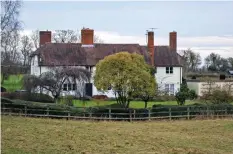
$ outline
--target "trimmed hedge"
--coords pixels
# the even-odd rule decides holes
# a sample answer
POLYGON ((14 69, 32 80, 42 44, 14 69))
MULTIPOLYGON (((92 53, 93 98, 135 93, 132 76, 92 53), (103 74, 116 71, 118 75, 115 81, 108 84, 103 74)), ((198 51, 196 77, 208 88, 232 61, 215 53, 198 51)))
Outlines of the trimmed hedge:
POLYGON ((52 97, 48 95, 41 93, 42 94, 38 93, 34 93, 20 92, 3 92, 2 94, 1 92, 1 97, 3 97, 11 99, 18 99, 26 101, 32 101, 36 102, 49 103, 54 103, 54 101, 52 97))
MULTIPOLYGON (((179 116, 183 115, 184 117, 188 115, 188 111, 191 118, 199 115, 203 116, 210 115, 218 115, 233 114, 233 105, 229 104, 218 104, 220 105, 213 104, 209 105, 197 104, 193 104, 195 105, 177 106, 154 105, 150 111, 147 109, 134 109, 128 108, 130 109, 120 108, 111 108, 111 118, 130 118, 130 112, 133 119, 134 118, 139 118, 144 117, 149 118, 149 111, 151 117, 158 117, 169 116, 169 111, 171 111, 171 116, 179 116)), ((25 113, 25 106, 27 109, 27 114, 42 114, 47 115, 49 109, 49 115, 54 115, 67 116, 69 112, 69 116, 80 116, 85 117, 89 116, 96 117, 109 117, 109 109, 105 107, 80 108, 59 104, 50 103, 44 104, 46 103, 31 102, 19 100, 12 100, 5 98, 1 97, 1 103, 2 111, 6 108, 10 109, 10 112, 15 113, 25 113)))
POLYGON ((233 105, 229 104, 194 104, 194 105, 176 106, 171 106, 157 105, 153 105, 151 112, 153 112, 153 116, 169 116, 169 110, 171 110, 171 114, 172 116, 187 115, 189 110, 189 115, 208 115, 206 114, 213 115, 222 115, 227 113, 228 114, 233 114, 233 105))
POLYGON ((27 114, 45 114, 45 116, 48 112, 46 111, 49 110, 49 115, 68 115, 68 111, 70 114, 70 116, 82 116, 87 113, 87 112, 83 110, 85 109, 73 107, 65 105, 60 104, 48 103, 47 104, 43 103, 33 102, 18 100, 12 100, 5 98, 1 97, 1 107, 4 108, 8 108, 12 111, 9 112, 17 113, 24 112, 25 110, 25 105, 27 108, 27 114))

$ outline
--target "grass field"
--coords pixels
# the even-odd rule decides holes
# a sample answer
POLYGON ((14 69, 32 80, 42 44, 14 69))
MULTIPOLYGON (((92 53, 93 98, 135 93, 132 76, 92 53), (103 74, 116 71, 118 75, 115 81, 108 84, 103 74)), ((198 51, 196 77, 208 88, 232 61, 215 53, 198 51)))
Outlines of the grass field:
MULTIPOLYGON (((100 101, 94 100, 92 101, 86 101, 85 103, 85 107, 103 106, 108 106, 115 107, 119 106, 116 103, 116 101, 100 101)), ((151 107, 156 104, 157 105, 161 104, 162 105, 177 105, 177 102, 175 101, 165 101, 163 102, 148 102, 148 108, 151 107)), ((144 108, 145 103, 142 101, 131 101, 130 103, 130 107, 133 108, 144 108)), ((79 107, 83 107, 84 105, 82 101, 78 100, 74 100, 74 102, 73 100, 74 106, 79 107)), ((201 102, 193 101, 186 101, 185 105, 188 105, 196 103, 200 103, 201 102)))
MULTIPOLYGON (((8 91, 12 92, 16 90, 24 88, 22 86, 22 81, 23 75, 21 74, 17 75, 10 75, 8 79, 6 80, 4 80, 4 84, 2 85, 0 85, 7 89, 7 91, 8 91)), ((2 79, 2 76, 1 77, 2 79)))
POLYGON ((233 120, 228 119, 212 120, 173 121, 171 122, 165 121, 141 122, 135 122, 131 123, 127 122, 103 122, 73 121, 32 118, 2 116, 2 153, 11 153, 15 154, 24 153, 71 153, 94 154, 112 154, 116 153, 121 154, 142 154, 153 153, 164 154, 168 153, 201 154, 233 154, 233 120))

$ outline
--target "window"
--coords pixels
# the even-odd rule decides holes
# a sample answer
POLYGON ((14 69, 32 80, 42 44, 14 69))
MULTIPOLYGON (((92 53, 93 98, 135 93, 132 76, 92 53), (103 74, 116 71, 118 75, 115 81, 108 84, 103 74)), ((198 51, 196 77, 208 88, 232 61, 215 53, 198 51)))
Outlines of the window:
POLYGON ((67 84, 63 84, 63 91, 67 91, 67 84))
POLYGON ((170 67, 170 74, 173 74, 173 67, 170 67))
POLYGON ((170 94, 173 95, 174 95, 174 84, 170 84, 170 94))
POLYGON ((165 92, 168 93, 169 93, 169 84, 165 84, 165 92))
POLYGON ((169 67, 166 67, 166 74, 169 74, 169 67))
POLYGON ((166 74, 173 74, 173 67, 166 67, 166 74))
POLYGON ((77 90, 77 85, 76 84, 72 84, 72 90, 77 90))
POLYGON ((68 84, 68 91, 72 90, 71 89, 71 84, 68 84))
POLYGON ((165 92, 170 95, 174 95, 175 90, 174 85, 175 84, 165 84, 165 92))

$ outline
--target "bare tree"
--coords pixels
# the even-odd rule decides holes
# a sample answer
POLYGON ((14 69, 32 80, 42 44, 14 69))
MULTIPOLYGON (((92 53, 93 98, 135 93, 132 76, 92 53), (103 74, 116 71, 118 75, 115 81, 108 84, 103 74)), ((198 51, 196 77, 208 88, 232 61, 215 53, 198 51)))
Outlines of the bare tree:
POLYGON ((76 43, 78 39, 78 33, 76 31, 72 30, 68 30, 70 29, 66 30, 55 30, 55 32, 53 36, 53 40, 57 43, 76 43))
POLYGON ((16 65, 17 67, 20 62, 20 55, 18 51, 19 35, 19 31, 21 28, 21 23, 19 20, 19 15, 21 6, 21 2, 17 0, 18 1, 14 1, 4 0, 6 1, 1 1, 1 57, 2 75, 2 79, 1 83, 3 84, 4 80, 10 73, 14 72, 14 68, 16 65))
POLYGON ((21 52, 23 56, 23 65, 25 66, 29 66, 30 64, 30 57, 29 57, 33 47, 32 43, 29 37, 25 35, 21 37, 21 46, 22 44, 21 52))
POLYGON ((187 71, 190 72, 190 71, 193 72, 197 70, 201 64, 201 57, 199 53, 196 53, 194 52, 190 49, 188 49, 188 50, 184 52, 184 57, 186 65, 185 66, 187 71))
POLYGON ((63 67, 64 68, 60 67, 58 68, 50 68, 50 71, 43 73, 38 77, 34 76, 28 76, 24 78, 24 87, 27 87, 27 89, 38 89, 38 87, 40 87, 45 90, 51 93, 54 98, 55 103, 63 90, 63 87, 64 83, 70 83, 75 84, 80 81, 83 81, 88 82, 90 78, 91 75, 89 71, 85 69, 81 68, 63 67), (29 82, 26 81, 31 81, 29 82), (34 86, 32 87, 29 86, 34 86))
POLYGON ((30 34, 30 38, 32 41, 33 46, 35 49, 39 48, 39 30, 38 29, 34 31, 33 30, 31 36, 30 34))

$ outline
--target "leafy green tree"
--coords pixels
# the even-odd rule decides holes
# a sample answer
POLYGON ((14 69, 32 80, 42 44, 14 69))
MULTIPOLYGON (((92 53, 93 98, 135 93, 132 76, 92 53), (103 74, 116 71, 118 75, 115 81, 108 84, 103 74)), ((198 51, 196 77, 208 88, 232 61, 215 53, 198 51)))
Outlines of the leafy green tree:
POLYGON ((147 108, 147 105, 149 100, 152 100, 156 93, 156 83, 155 78, 153 74, 149 74, 148 72, 139 72, 139 79, 137 83, 136 88, 137 89, 134 94, 135 95, 137 95, 134 97, 138 97, 145 102, 145 108, 147 108))
MULTIPOLYGON (((116 54, 105 57, 103 60, 99 61, 97 65, 96 66, 96 70, 94 78, 94 83, 97 89, 102 91, 106 91, 111 87, 116 97, 117 103, 127 108, 128 107, 130 102, 135 96, 135 95, 142 94, 138 92, 140 91, 139 90, 143 89, 143 84, 145 80, 150 79, 151 74, 151 70, 149 66, 141 55, 135 53, 131 54, 127 52, 121 52, 116 54)), ((148 80, 146 83, 151 81, 148 80)))

